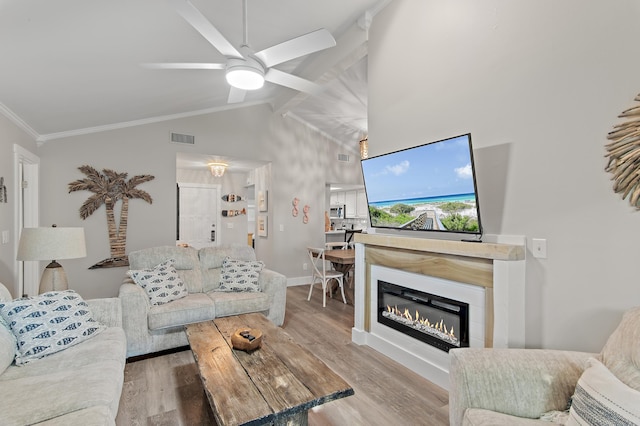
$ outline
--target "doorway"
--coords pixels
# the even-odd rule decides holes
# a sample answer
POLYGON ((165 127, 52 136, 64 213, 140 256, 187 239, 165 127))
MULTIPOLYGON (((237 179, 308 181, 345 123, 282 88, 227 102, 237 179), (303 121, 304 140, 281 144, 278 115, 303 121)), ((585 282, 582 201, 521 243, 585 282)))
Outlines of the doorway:
MULTIPOLYGON (((14 188, 13 188, 15 207, 14 215, 15 219, 14 224, 14 260, 17 256, 20 235, 23 228, 39 227, 39 172, 40 158, 14 143, 14 188)), ((17 287, 12 290, 17 297, 24 295, 38 295, 39 277, 39 261, 27 261, 23 262, 15 260, 15 282, 17 287)))
POLYGON ((178 205, 177 244, 190 246, 199 249, 205 247, 215 247, 219 245, 220 237, 220 213, 221 185, 213 184, 178 183, 178 205))

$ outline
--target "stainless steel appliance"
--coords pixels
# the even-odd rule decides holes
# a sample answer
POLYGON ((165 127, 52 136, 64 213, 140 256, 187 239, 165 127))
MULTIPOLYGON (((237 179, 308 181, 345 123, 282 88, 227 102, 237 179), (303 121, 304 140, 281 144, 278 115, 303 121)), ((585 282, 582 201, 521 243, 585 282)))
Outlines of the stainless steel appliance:
POLYGON ((330 208, 330 218, 333 219, 343 219, 345 218, 345 214, 346 206, 344 205, 332 205, 330 208))

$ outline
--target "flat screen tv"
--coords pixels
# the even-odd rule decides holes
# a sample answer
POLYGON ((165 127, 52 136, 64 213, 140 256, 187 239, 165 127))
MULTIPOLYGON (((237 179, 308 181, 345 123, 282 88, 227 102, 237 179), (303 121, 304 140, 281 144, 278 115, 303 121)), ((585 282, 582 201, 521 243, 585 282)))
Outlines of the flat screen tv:
POLYGON ((361 161, 371 227, 401 230, 437 232, 474 235, 473 241, 479 240, 482 230, 471 139, 470 133, 433 142, 365 159, 361 161))

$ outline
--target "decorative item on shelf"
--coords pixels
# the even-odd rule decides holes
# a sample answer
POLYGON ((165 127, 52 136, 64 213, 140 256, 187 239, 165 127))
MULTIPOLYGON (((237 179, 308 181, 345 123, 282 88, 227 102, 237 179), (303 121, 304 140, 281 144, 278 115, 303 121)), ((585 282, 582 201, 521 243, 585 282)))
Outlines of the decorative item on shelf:
POLYGON ((237 202, 242 201, 242 197, 239 195, 231 194, 227 194, 222 196, 222 200, 226 202, 237 202))
POLYGON ((237 210, 222 210, 222 216, 225 217, 232 217, 246 214, 246 210, 244 207, 243 209, 237 210))
POLYGON ((68 282, 66 273, 62 267, 56 260, 81 258, 86 257, 86 250, 84 228, 78 227, 58 227, 54 225, 50 227, 30 228, 23 228, 20 238, 17 259, 21 261, 33 261, 50 260, 51 262, 45 269, 42 275, 39 287, 39 293, 64 290, 68 289, 68 282))
POLYGON ((261 330, 244 327, 235 331, 231 337, 232 345, 234 349, 240 350, 248 352, 255 350, 261 347, 262 339, 263 334, 261 330))
POLYGON ((367 136, 363 136, 363 138, 359 141, 360 155, 361 159, 367 159, 368 157, 368 138, 367 136))
POLYGON ((7 203, 8 201, 7 193, 7 189, 4 183, 4 177, 0 177, 0 203, 7 203))
POLYGON ((208 163, 211 173, 213 176, 218 178, 223 176, 228 165, 227 163, 219 162, 211 162, 213 163, 208 163))
POLYGON ((325 213, 325 232, 332 230, 332 225, 329 216, 329 214, 326 210, 325 213))
POLYGON ((268 237, 267 220, 267 216, 265 215, 259 215, 257 221, 257 230, 258 236, 264 237, 268 237))
MULTIPOLYGON (((614 192, 620 194, 623 200, 629 195, 629 204, 640 211, 640 106, 635 106, 622 112, 618 117, 628 119, 628 121, 615 125, 613 131, 609 132, 607 138, 611 141, 606 146, 609 161, 604 170, 612 174, 611 180, 614 181, 613 188, 614 192)), ((640 94, 633 99, 640 102, 640 94)))
POLYGON ((308 223, 309 219, 308 213, 310 209, 310 207, 309 205, 305 205, 303 208, 303 214, 304 212, 303 219, 303 223, 306 224, 308 223))
POLYGON ((264 212, 268 211, 268 191, 264 190, 266 191, 259 191, 258 194, 258 209, 260 212, 264 212))
POLYGON ((293 207, 292 211, 292 215, 293 217, 297 217, 299 212, 298 211, 298 206, 299 200, 298 198, 294 198, 292 201, 293 207))
POLYGON ((128 221, 129 199, 141 199, 152 205, 152 197, 145 191, 135 188, 140 184, 153 180, 155 176, 149 175, 136 175, 127 180, 128 172, 121 173, 108 169, 103 169, 101 174, 97 169, 86 165, 77 168, 88 177, 68 183, 69 193, 82 190, 94 192, 80 207, 80 217, 84 220, 105 204, 110 248, 110 258, 105 259, 93 265, 89 269, 118 267, 129 266, 128 257, 126 253, 126 240, 128 221), (117 201, 121 201, 120 218, 116 225, 115 213, 117 201))

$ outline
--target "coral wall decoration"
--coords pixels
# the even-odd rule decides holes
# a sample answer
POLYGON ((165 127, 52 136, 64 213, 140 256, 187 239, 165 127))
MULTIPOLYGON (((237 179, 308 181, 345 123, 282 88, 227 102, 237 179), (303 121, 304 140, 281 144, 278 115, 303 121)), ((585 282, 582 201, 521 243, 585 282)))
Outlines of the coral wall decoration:
POLYGON ((136 175, 127 180, 128 173, 119 173, 109 169, 104 169, 100 172, 91 166, 85 165, 77 168, 88 177, 68 183, 69 193, 83 190, 94 192, 82 205, 79 210, 81 218, 84 220, 91 215, 103 205, 105 204, 111 257, 95 264, 90 269, 111 267, 128 266, 128 258, 126 254, 126 236, 128 224, 129 199, 141 199, 151 204, 153 200, 148 192, 135 188, 140 184, 155 179, 150 175, 136 175), (121 201, 119 220, 116 224, 115 207, 121 201))
MULTIPOLYGON (((640 211, 640 106, 635 106, 622 112, 618 117, 628 120, 620 124, 614 125, 614 130, 608 133, 607 139, 611 141, 606 145, 607 153, 609 160, 605 170, 612 174, 611 178, 614 182, 613 187, 614 192, 621 194, 622 199, 629 197, 629 204, 640 211)), ((640 95, 635 97, 635 101, 640 101, 640 95)))

